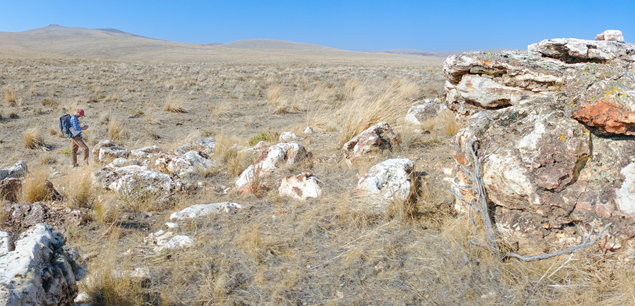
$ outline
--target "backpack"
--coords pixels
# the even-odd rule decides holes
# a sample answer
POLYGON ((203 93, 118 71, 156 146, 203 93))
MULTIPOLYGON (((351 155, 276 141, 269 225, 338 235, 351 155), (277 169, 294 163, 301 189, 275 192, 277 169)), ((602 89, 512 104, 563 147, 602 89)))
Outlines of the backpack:
POLYGON ((67 114, 65 114, 59 118, 60 128, 61 131, 63 135, 67 137, 71 137, 72 135, 71 130, 70 132, 71 124, 71 115, 67 114))

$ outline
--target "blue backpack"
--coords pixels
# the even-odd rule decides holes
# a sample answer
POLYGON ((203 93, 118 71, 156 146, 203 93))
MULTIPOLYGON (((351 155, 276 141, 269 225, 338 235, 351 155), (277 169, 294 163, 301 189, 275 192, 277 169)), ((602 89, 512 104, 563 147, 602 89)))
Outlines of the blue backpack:
POLYGON ((72 135, 71 130, 70 132, 71 124, 71 115, 67 114, 64 115, 59 118, 60 125, 60 129, 63 135, 67 137, 71 137, 72 135))

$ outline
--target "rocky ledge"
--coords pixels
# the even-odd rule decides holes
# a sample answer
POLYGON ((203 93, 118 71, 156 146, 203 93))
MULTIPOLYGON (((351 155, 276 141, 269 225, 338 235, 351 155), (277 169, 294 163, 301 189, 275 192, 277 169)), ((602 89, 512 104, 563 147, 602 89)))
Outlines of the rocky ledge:
MULTIPOLYGON (((483 177, 499 231, 508 237, 549 239, 553 242, 574 242, 569 239, 574 223, 588 224, 594 221, 604 224, 611 222, 615 225, 608 248, 620 248, 623 240, 635 233, 635 182, 635 103, 635 44, 612 41, 596 41, 576 39, 552 39, 530 45, 527 51, 507 51, 493 54, 474 52, 449 57, 444 64, 447 94, 446 104, 450 110, 469 116, 468 123, 456 136, 452 145, 452 153, 460 165, 470 168, 474 162, 468 144, 472 143, 477 154, 483 154, 488 144, 492 153, 483 166, 483 177)), ((452 179, 458 184, 471 183, 459 170, 452 179)), ((468 198, 474 195, 469 190, 456 190, 468 198)))

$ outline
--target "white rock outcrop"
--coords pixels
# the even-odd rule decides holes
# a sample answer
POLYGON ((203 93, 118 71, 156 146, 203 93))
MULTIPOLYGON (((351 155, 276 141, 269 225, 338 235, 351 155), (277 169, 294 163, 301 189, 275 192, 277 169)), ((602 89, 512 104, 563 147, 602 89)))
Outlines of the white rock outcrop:
POLYGON ((181 189, 182 183, 166 174, 152 170, 144 166, 132 165, 118 168, 105 168, 97 172, 93 173, 93 184, 104 189, 113 190, 125 195, 130 194, 134 194, 140 196, 144 194, 158 196, 166 196, 177 190, 181 189))
POLYGON ((118 146, 109 140, 102 140, 94 146, 92 150, 93 158, 95 162, 104 163, 108 163, 117 158, 128 158, 130 152, 126 149, 124 147, 118 146))
POLYGON ((263 177, 268 175, 284 164, 294 164, 307 158, 307 152, 303 146, 294 142, 289 143, 280 143, 270 146, 263 150, 259 158, 242 173, 236 183, 237 187, 241 188, 254 181, 258 172, 258 177, 263 177))
POLYGON ((71 305, 78 291, 76 282, 82 278, 85 272, 82 266, 76 262, 80 255, 63 250, 64 238, 60 233, 43 224, 38 224, 20 235, 20 239, 15 244, 15 249, 4 256, 0 256, 0 282, 3 286, 0 290, 0 305, 71 305))
POLYGON ((23 161, 18 161, 11 167, 4 169, 0 169, 0 180, 2 180, 6 178, 20 178, 24 176, 27 172, 28 171, 27 164, 23 161))
POLYGON ((225 213, 230 212, 231 210, 244 208, 240 204, 229 202, 220 202, 222 203, 205 204, 201 204, 193 205, 182 210, 171 214, 169 219, 176 221, 195 218, 202 217, 206 216, 210 214, 225 213))
POLYGON ((281 196, 286 196, 305 201, 308 198, 319 198, 323 192, 320 186, 323 182, 311 173, 306 172, 293 176, 288 176, 283 179, 278 190, 281 196))
POLYGON ((383 204, 383 209, 394 199, 406 201, 413 187, 411 180, 411 174, 414 169, 414 163, 408 159, 390 159, 373 166, 358 182, 357 191, 366 197, 371 196, 376 200, 383 204))

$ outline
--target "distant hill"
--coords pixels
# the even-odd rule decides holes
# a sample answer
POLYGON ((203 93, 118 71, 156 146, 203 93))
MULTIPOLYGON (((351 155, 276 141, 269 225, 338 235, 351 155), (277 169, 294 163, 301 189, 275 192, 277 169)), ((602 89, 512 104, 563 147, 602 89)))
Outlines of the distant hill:
POLYGON ((150 38, 111 28, 90 29, 51 25, 21 32, 0 32, 0 58, 76 58, 166 62, 241 62, 248 63, 294 62, 301 63, 306 62, 340 64, 388 64, 401 66, 416 65, 440 65, 443 59, 438 56, 425 56, 404 52, 360 52, 343 50, 310 44, 268 39, 250 39, 226 43, 192 44, 168 41, 150 38))

